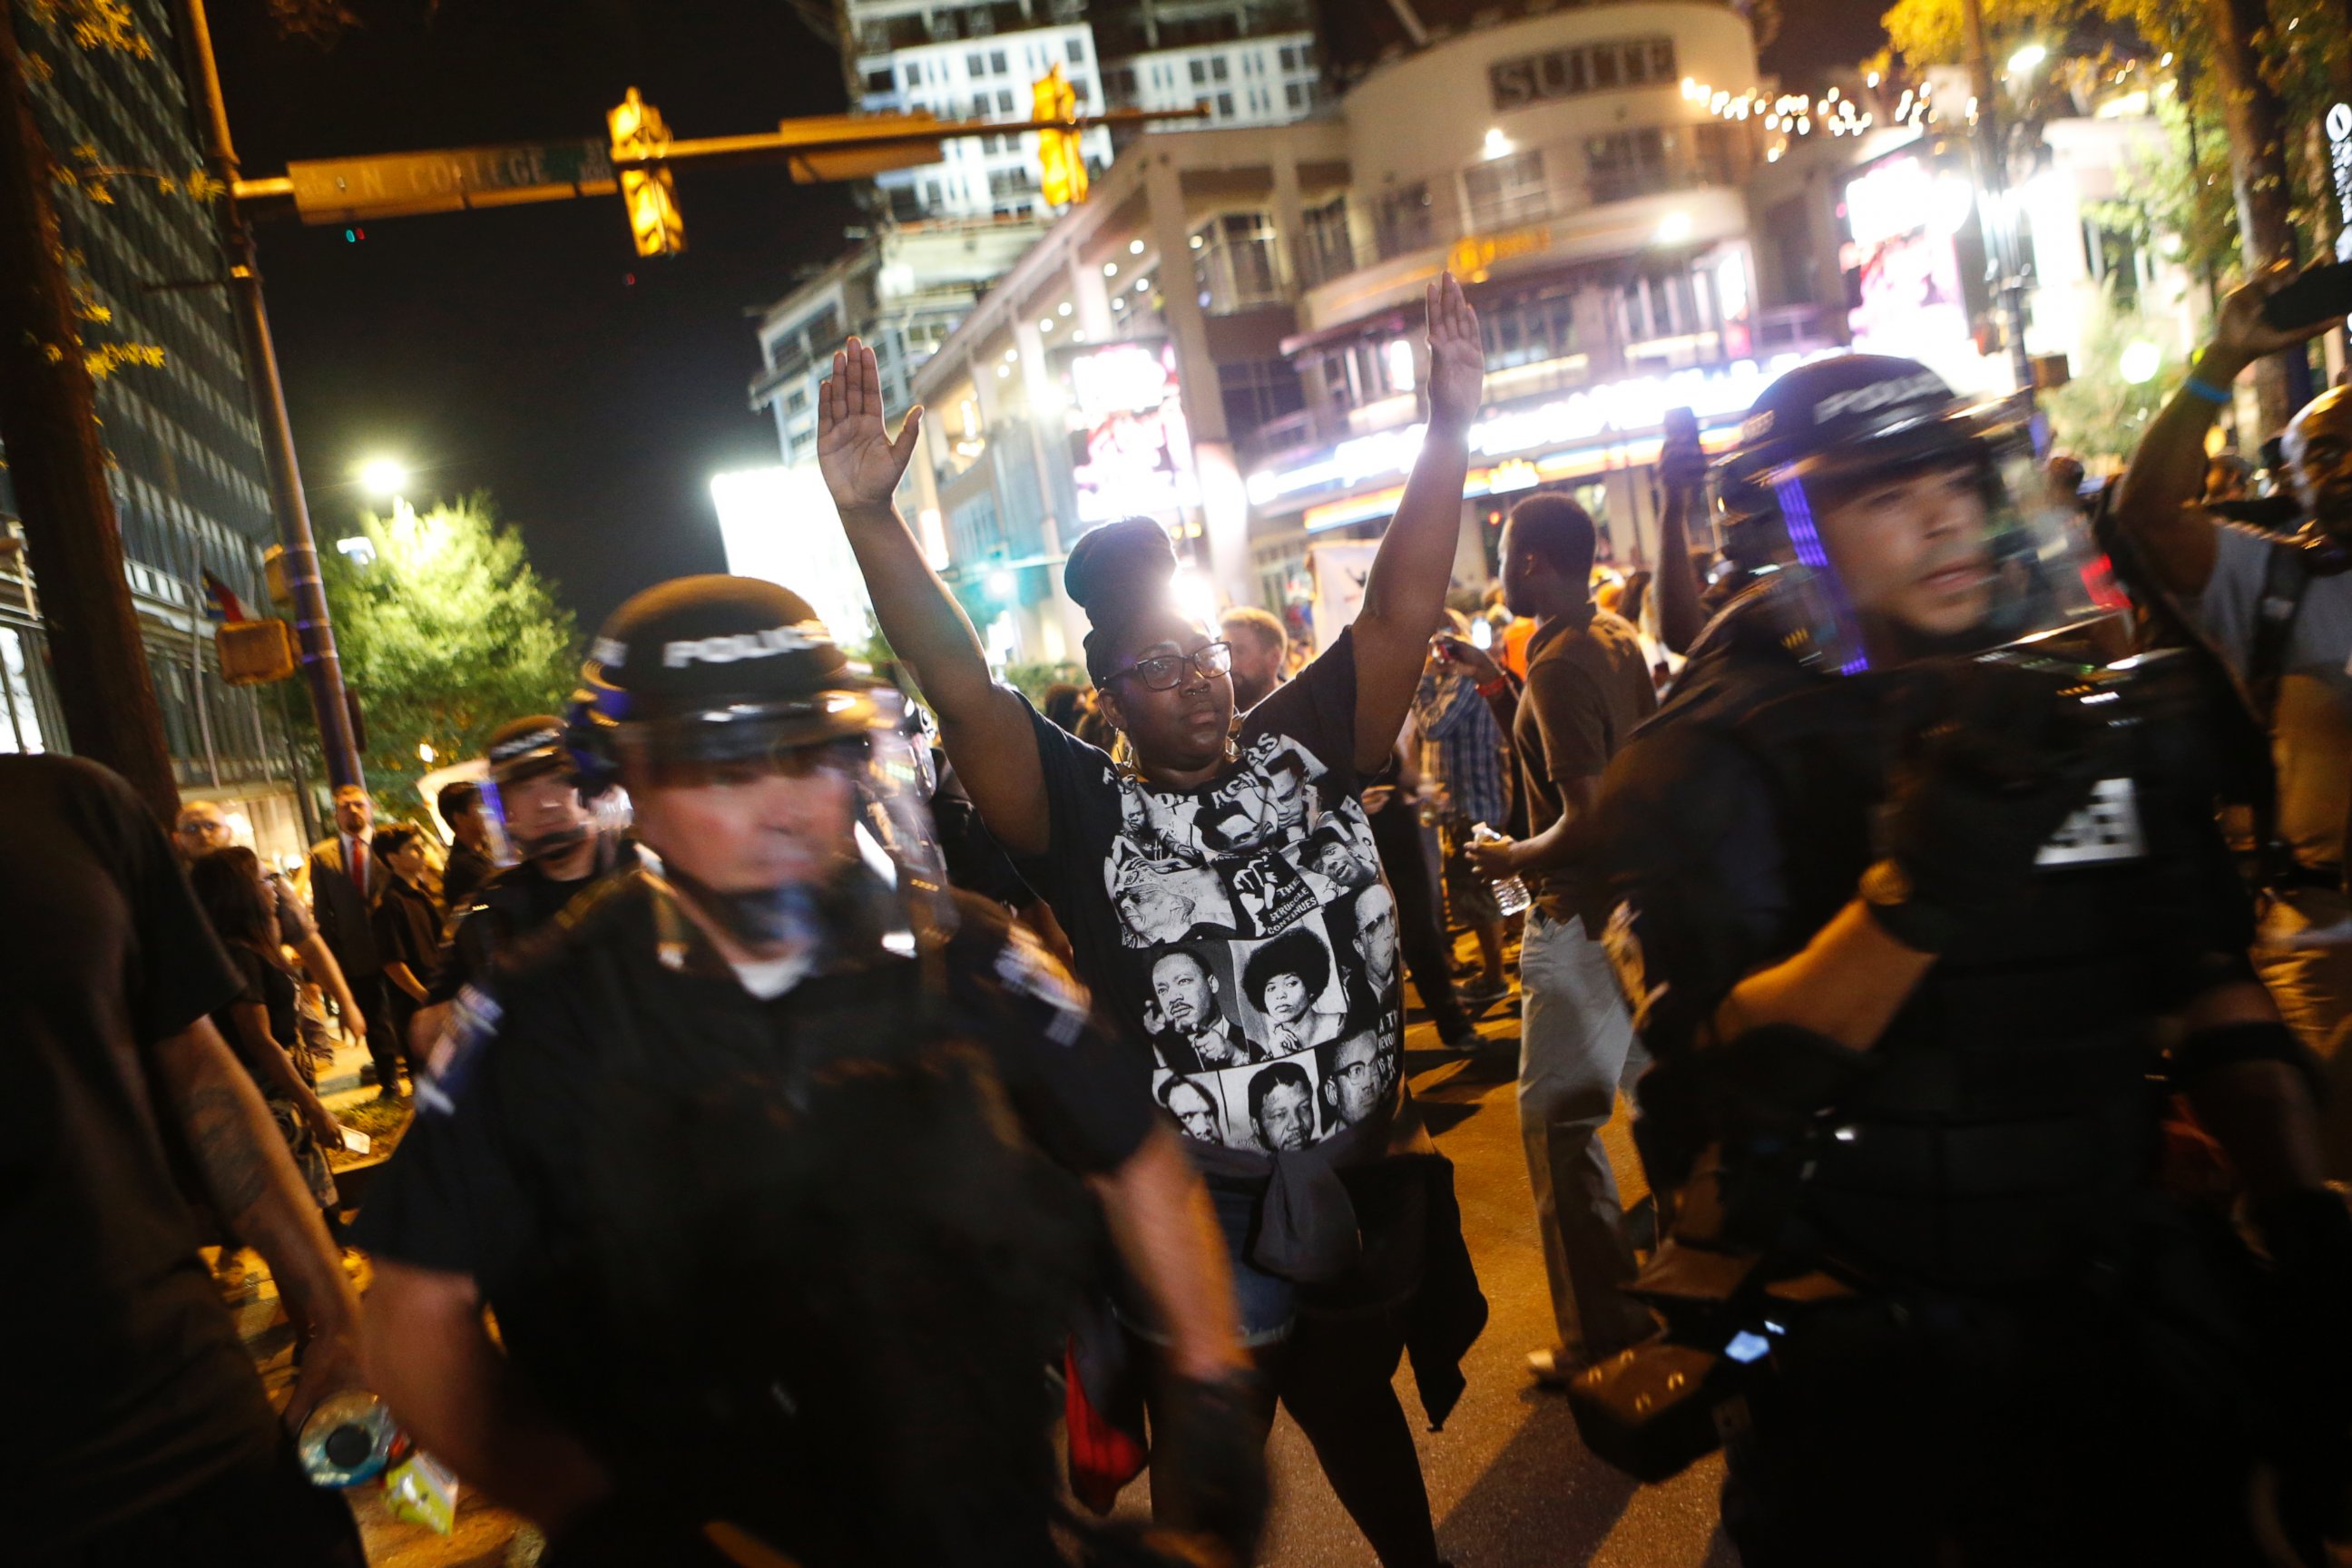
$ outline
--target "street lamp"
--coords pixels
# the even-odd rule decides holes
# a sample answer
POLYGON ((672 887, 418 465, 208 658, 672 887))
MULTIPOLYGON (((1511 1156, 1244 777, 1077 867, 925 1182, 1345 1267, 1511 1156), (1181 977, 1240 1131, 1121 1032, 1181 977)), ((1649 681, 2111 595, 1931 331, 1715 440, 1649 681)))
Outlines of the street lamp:
POLYGON ((360 469, 361 483, 372 493, 385 498, 397 497, 405 489, 411 476, 405 465, 392 458, 381 457, 366 461, 360 469))
POLYGON ((2046 61, 2049 54, 2046 47, 2039 43, 2030 43, 2017 49, 2008 59, 2008 68, 2011 75, 2020 77, 2028 76, 2046 61))

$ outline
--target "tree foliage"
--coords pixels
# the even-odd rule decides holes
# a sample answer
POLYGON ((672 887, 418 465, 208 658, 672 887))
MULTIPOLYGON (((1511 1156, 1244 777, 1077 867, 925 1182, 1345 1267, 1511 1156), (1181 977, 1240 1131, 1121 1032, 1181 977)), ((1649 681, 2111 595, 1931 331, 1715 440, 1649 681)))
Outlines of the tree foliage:
POLYGON ((2162 349, 2169 339, 2161 323, 2151 321, 2135 308, 2120 306, 2110 293, 2087 313, 2072 381, 2040 396, 2038 405, 2050 420, 2053 446, 2081 459, 2094 470, 2128 459, 2168 393, 2177 386, 2185 368, 2162 349), (2137 343, 2158 351, 2153 373, 2136 384, 2126 381, 2120 371, 2126 350, 2137 343))
POLYGON ((582 644, 573 616, 556 602, 550 584, 534 571, 519 531, 498 522, 488 497, 478 495, 419 514, 403 508, 394 519, 364 516, 360 530, 373 550, 373 561, 355 561, 340 549, 320 551, 320 562, 345 681, 362 704, 368 743, 362 761, 371 787, 401 792, 429 769, 418 754, 420 742, 433 749, 439 765, 479 754, 493 729, 517 716, 558 710, 576 682, 582 644))

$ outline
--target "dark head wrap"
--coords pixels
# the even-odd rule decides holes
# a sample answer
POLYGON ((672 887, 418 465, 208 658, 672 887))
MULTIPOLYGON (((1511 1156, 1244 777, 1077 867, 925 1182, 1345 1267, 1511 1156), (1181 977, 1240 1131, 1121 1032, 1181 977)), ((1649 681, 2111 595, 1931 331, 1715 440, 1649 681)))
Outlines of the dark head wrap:
POLYGON ((1178 563, 1166 531, 1149 518, 1132 517, 1100 526, 1081 537, 1066 561, 1064 584, 1071 599, 1086 613, 1091 628, 1083 642, 1087 670, 1098 686, 1118 669, 1117 656, 1126 632, 1142 616, 1171 605, 1170 584, 1178 563))

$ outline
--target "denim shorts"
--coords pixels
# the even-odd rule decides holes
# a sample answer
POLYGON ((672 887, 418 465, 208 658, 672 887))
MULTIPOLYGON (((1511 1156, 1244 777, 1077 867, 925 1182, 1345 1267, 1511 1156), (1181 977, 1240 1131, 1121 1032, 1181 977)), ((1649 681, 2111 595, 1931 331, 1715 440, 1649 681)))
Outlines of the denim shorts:
MULTIPOLYGON (((1224 1239, 1232 1273, 1241 1342, 1249 1349, 1279 1342, 1290 1334, 1297 1311, 1297 1288, 1289 1281, 1254 1268, 1246 1259, 1248 1241, 1262 1194, 1223 1186, 1213 1181, 1207 1184, 1213 1209, 1224 1239)), ((1139 1337, 1152 1344, 1166 1345, 1169 1336, 1159 1327, 1156 1310, 1129 1280, 1114 1304, 1120 1321, 1139 1337)))

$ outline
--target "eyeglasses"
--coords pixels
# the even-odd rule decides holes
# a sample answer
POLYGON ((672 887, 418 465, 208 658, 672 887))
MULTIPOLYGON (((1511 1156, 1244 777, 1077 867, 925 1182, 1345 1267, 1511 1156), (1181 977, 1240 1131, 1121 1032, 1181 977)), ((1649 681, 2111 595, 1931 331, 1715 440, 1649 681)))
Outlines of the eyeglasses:
POLYGON ((1187 667, 1205 679, 1228 674, 1232 667, 1232 649, 1230 644, 1222 640, 1209 643, 1192 654, 1164 655, 1140 660, 1113 675, 1112 679, 1133 676, 1150 690, 1167 690, 1175 688, 1183 679, 1187 667))

